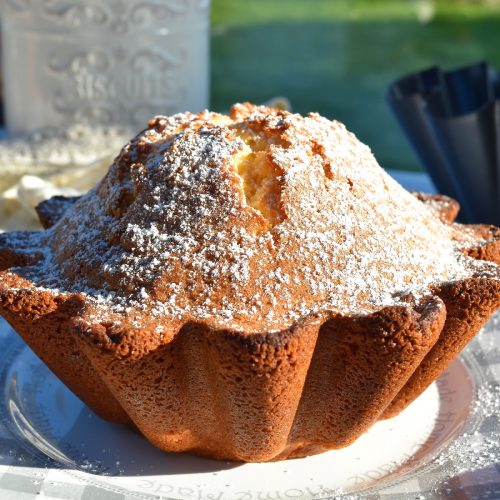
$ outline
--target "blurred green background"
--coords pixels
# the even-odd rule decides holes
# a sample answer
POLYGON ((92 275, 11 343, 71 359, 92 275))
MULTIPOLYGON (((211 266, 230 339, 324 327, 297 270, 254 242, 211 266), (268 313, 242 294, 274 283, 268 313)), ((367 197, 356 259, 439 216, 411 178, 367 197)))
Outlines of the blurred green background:
POLYGON ((385 102, 385 93, 389 83, 399 76, 436 64, 449 68, 484 59, 500 68, 500 1, 430 0, 212 0, 212 109, 225 110, 234 102, 247 100, 259 103, 278 95, 287 96, 295 112, 317 111, 327 117, 339 119, 364 142, 370 145, 383 167, 418 171, 420 166, 385 102))

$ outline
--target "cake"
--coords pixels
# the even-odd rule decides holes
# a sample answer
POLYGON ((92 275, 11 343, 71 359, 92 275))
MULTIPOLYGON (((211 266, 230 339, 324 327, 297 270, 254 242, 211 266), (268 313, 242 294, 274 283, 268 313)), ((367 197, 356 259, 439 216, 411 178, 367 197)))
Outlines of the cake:
POLYGON ((162 451, 195 453, 221 460, 266 461, 303 456, 349 445, 377 421, 398 414, 432 383, 500 305, 500 230, 490 225, 467 226, 453 222, 459 207, 451 198, 408 193, 383 171, 368 148, 338 122, 313 114, 306 116, 248 104, 235 104, 227 116, 207 111, 156 117, 124 147, 103 179, 82 198, 54 198, 39 205, 40 218, 46 229, 38 232, 11 232, 0 235, 0 313, 49 367, 79 398, 104 419, 131 425, 162 451))

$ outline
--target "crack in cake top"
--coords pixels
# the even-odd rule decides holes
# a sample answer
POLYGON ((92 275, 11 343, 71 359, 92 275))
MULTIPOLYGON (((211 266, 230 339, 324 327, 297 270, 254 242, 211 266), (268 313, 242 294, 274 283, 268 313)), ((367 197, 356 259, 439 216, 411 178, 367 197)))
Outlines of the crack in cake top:
POLYGON ((180 322, 199 320, 255 331, 284 329, 304 316, 330 311, 346 314, 367 312, 400 302, 403 296, 425 294, 431 284, 460 279, 494 264, 479 263, 462 255, 453 226, 441 222, 434 212, 390 178, 378 164, 368 148, 341 124, 311 113, 308 117, 249 104, 238 104, 226 115, 209 112, 155 117, 143 131, 125 146, 102 181, 69 209, 52 229, 31 236, 42 255, 38 262, 19 271, 38 286, 69 292, 82 292, 97 309, 121 314, 145 310, 151 318, 180 322))

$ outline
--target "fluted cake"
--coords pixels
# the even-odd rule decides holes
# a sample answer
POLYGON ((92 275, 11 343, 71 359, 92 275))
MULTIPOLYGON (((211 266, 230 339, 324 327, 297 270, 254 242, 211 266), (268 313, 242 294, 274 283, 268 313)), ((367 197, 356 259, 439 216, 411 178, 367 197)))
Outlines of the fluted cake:
POLYGON ((408 193, 382 170, 369 150, 339 123, 314 114, 306 116, 240 103, 226 115, 208 112, 157 117, 126 145, 97 186, 81 198, 55 198, 41 204, 38 209, 45 231, 0 234, 0 312, 35 352, 70 389, 104 419, 133 425, 154 445, 166 451, 187 451, 221 459, 263 461, 303 456, 349 445, 379 419, 395 415, 417 397, 448 365, 500 305, 500 230, 491 226, 465 226, 453 222, 459 207, 451 198, 408 193))

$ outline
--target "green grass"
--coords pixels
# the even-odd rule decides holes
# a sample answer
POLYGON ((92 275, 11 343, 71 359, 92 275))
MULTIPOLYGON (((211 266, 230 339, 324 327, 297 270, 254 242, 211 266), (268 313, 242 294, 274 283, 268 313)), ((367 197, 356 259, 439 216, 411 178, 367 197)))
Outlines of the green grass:
POLYGON ((370 145, 381 163, 390 168, 419 169, 419 164, 383 99, 387 88, 392 80, 404 74, 435 64, 450 68, 485 58, 500 68, 500 7, 454 0, 437 2, 434 15, 428 23, 419 21, 418 13, 425 14, 426 2, 403 0, 213 0, 212 75, 212 108, 219 110, 227 109, 232 102, 246 100, 262 102, 276 95, 284 95, 290 99, 294 110, 302 113, 317 111, 326 116, 341 120, 365 142, 370 145))

